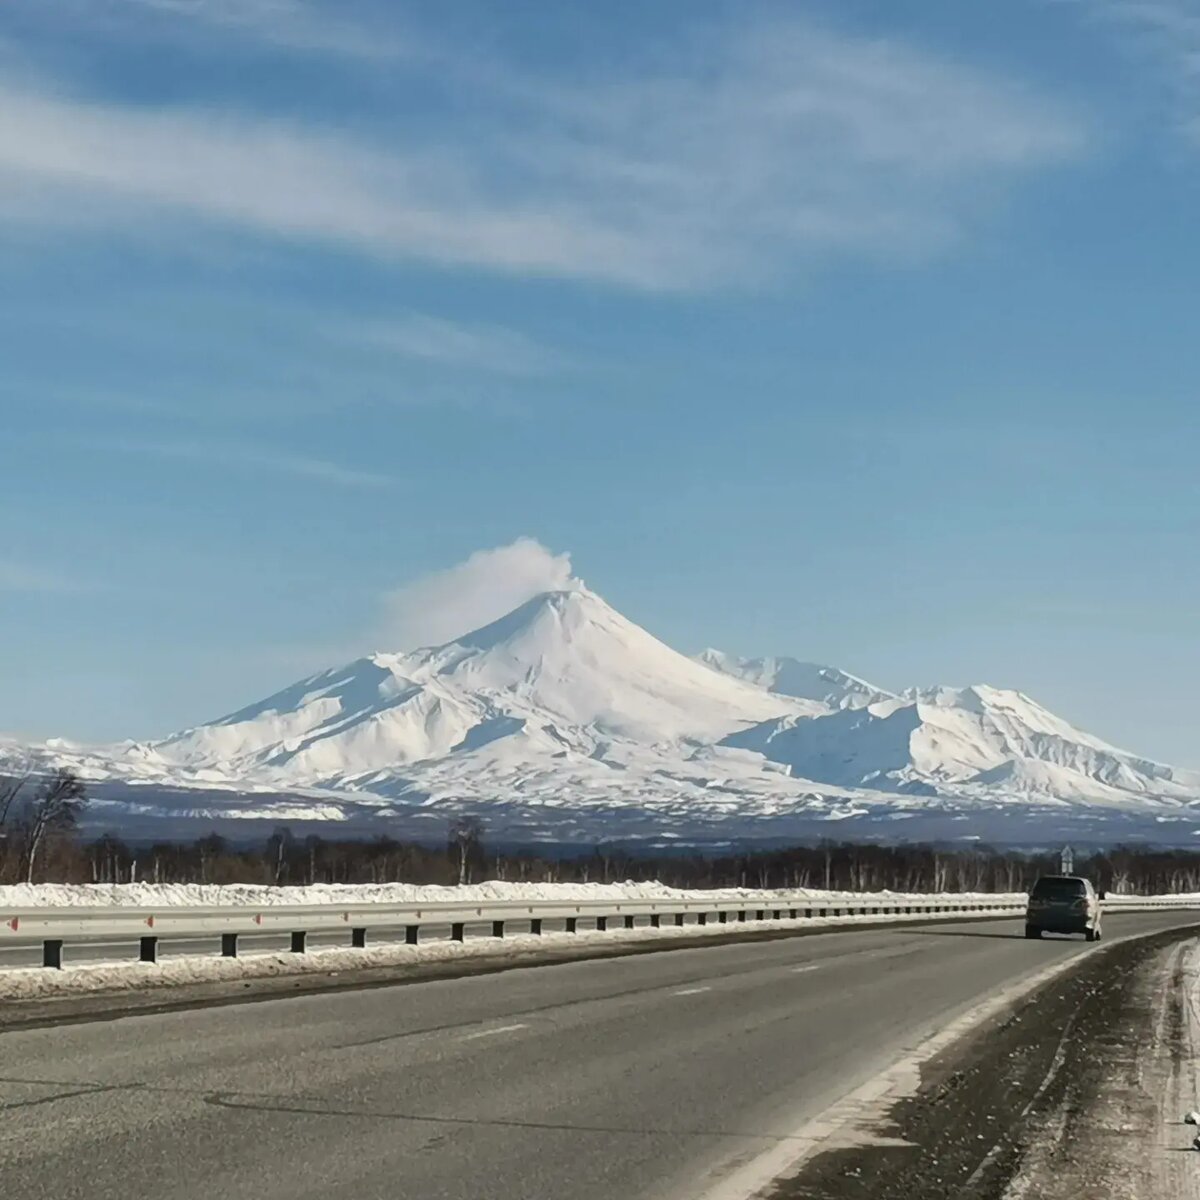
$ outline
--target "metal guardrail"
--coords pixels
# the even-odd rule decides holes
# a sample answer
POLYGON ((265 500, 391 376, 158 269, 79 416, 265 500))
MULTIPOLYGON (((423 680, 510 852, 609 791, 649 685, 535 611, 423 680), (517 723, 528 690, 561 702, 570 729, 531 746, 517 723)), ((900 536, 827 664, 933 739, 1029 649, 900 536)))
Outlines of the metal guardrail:
MULTIPOLYGON (((959 917, 982 913, 1017 913, 1024 902, 943 897, 847 897, 818 899, 805 895, 772 892, 735 898, 638 900, 534 900, 249 906, 47 907, 0 910, 0 948, 17 940, 42 940, 44 967, 61 968, 66 942, 127 938, 138 945, 141 962, 157 962, 159 939, 220 935, 224 957, 237 957, 241 935, 289 933, 292 952, 304 953, 309 933, 345 930, 351 947, 366 948, 369 931, 404 930, 407 944, 419 944, 422 928, 449 928, 452 941, 463 941, 467 924, 491 923, 493 937, 502 938, 513 923, 533 934, 541 934, 544 921, 562 921, 568 933, 577 932, 579 920, 592 921, 598 930, 608 929, 610 920, 629 930, 643 917, 653 929, 668 923, 682 927, 689 915, 699 924, 789 919, 794 920, 864 916, 959 917)), ((1200 899, 1114 897, 1104 902, 1105 911, 1200 907, 1200 899)))
POLYGON ((223 956, 237 957, 239 936, 273 932, 290 934, 292 952, 305 952, 309 933, 346 930, 352 947, 365 948, 369 931, 404 930, 407 944, 419 944, 422 927, 449 928, 452 940, 463 941, 467 924, 491 923, 493 937, 502 937, 512 924, 539 935, 545 921, 561 921, 569 933, 577 932, 579 920, 590 921, 601 931, 615 921, 628 930, 642 917, 655 929, 668 922, 681 927, 689 915, 700 925, 770 919, 810 920, 816 918, 885 915, 929 916, 1014 911, 1013 902, 899 897, 816 899, 782 892, 735 898, 639 900, 527 900, 468 902, 447 901, 392 904, 387 903, 197 907, 49 907, 0 910, 0 947, 7 940, 41 938, 43 945, 43 966, 62 967, 64 945, 71 940, 123 939, 137 942, 141 961, 156 962, 159 938, 221 935, 223 956))

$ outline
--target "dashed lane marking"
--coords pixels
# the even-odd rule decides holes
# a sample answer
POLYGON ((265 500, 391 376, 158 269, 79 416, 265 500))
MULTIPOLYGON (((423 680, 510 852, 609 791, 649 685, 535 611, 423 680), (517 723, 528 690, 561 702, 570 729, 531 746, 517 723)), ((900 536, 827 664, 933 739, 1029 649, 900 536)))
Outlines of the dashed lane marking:
POLYGON ((524 1023, 518 1023, 484 1030, 465 1035, 461 1040, 472 1040, 504 1034, 521 1030, 529 1027, 524 1023))

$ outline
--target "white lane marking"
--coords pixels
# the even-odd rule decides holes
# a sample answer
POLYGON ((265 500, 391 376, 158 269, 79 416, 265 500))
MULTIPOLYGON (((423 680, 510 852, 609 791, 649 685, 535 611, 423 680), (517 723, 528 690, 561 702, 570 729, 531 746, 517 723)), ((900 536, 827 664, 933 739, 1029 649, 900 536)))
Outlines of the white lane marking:
POLYGON ((498 1027, 469 1034, 463 1036, 462 1040, 473 1040, 521 1030, 527 1028, 526 1023, 519 1023, 510 1025, 498 1027))
POLYGON ((821 968, 827 964, 821 963, 815 963, 792 968, 793 973, 805 973, 821 969, 821 968))
POLYGON ((701 986, 678 990, 673 993, 676 996, 686 996, 704 993, 712 990, 711 986, 701 986))

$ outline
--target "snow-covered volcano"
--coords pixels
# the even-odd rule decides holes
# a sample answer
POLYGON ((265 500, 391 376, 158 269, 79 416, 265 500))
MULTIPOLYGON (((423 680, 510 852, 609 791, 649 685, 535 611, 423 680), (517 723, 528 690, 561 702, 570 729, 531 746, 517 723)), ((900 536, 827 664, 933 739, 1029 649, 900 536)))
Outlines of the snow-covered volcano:
POLYGON ((519 756, 573 752, 587 755, 612 740, 650 747, 700 745, 780 714, 813 715, 828 710, 819 704, 768 695, 763 689, 715 672, 673 650, 615 611, 593 592, 581 587, 538 595, 499 620, 450 643, 405 654, 379 653, 305 680, 218 721, 181 732, 149 748, 160 761, 241 777, 270 778, 275 784, 342 785, 355 778, 504 742, 519 756))
POLYGON ((483 812, 497 838, 585 843, 624 838, 718 842, 819 837, 974 837, 1023 842, 1073 837, 1193 840, 1200 831, 1200 775, 1149 762, 1080 731, 1018 692, 983 687, 934 689, 894 695, 838 670, 786 658, 741 660, 709 651, 695 659, 677 653, 580 585, 534 597, 499 620, 440 646, 403 653, 378 653, 305 680, 230 715, 157 741, 87 749, 56 742, 34 749, 35 757, 72 763, 93 782, 92 820, 109 828, 187 836, 221 825, 246 833, 282 822, 313 828, 336 821, 357 832, 443 836, 446 819, 456 811, 483 812))

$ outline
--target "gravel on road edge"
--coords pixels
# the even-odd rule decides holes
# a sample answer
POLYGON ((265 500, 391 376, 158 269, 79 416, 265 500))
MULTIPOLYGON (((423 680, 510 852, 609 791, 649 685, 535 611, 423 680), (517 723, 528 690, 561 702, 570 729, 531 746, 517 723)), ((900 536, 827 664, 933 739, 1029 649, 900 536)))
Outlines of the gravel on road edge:
POLYGON ((1200 936, 1198 925, 1100 947, 1079 964, 982 1024, 922 1066, 917 1091, 895 1102, 877 1129, 849 1131, 841 1146, 816 1155, 792 1178, 779 1182, 766 1194, 770 1200, 1048 1200, 1094 1196, 1114 1200, 1150 1198, 1141 1170, 1161 1124, 1144 1070, 1151 1040, 1179 1026, 1178 1020, 1155 1020, 1154 981, 1165 977, 1162 967, 1178 944, 1200 936))

